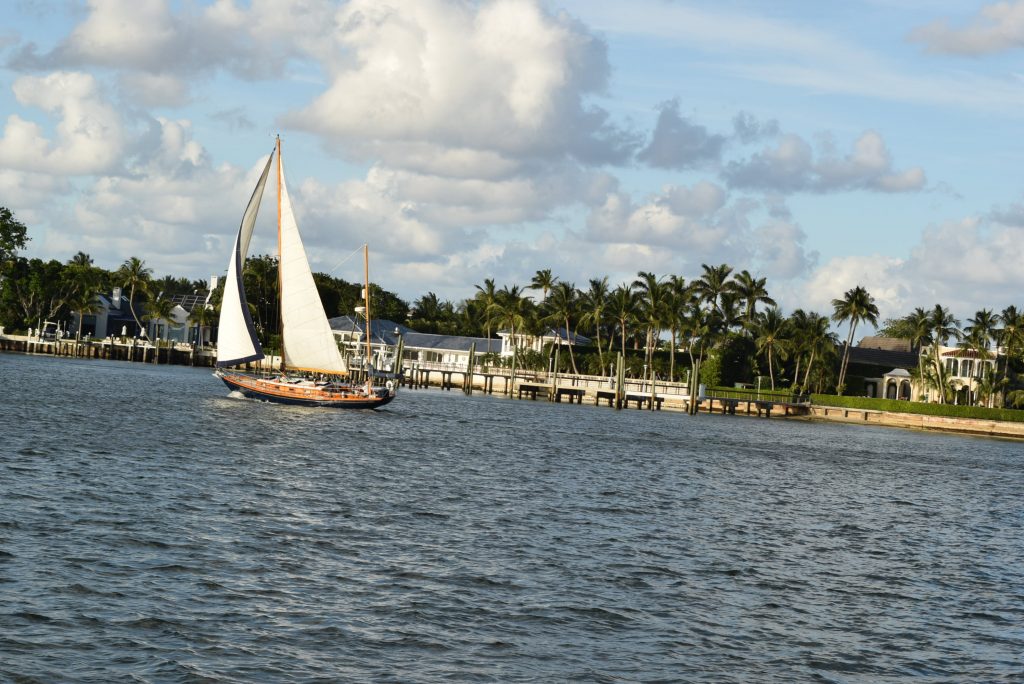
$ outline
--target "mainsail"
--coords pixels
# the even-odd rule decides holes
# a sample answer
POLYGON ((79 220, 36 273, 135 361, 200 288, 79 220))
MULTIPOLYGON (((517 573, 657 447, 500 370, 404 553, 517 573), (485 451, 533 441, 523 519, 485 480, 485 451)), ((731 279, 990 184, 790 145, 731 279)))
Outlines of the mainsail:
POLYGON ((321 301, 298 230, 284 178, 284 173, 279 154, 278 163, 280 202, 280 259, 279 263, 281 295, 282 335, 284 339, 284 361, 287 369, 334 373, 346 371, 341 355, 321 301))
POLYGON ((242 276, 244 263, 247 255, 262 196, 274 156, 273 151, 268 158, 266 165, 244 213, 228 266, 219 324, 216 366, 223 367, 237 365, 265 358, 248 309, 242 276))

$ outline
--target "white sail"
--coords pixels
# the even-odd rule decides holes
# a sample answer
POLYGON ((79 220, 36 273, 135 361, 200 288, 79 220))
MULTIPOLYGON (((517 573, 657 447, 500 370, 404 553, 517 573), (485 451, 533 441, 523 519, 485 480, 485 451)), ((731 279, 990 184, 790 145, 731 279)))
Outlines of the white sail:
POLYGON ((228 266, 219 322, 216 366, 221 367, 236 365, 263 359, 264 355, 248 309, 242 277, 243 269, 260 203, 274 156, 272 152, 243 215, 228 266))
POLYGON ((279 166, 280 216, 280 260, 282 327, 282 335, 284 339, 284 362, 289 370, 302 370, 340 373, 345 370, 342 358, 326 315, 310 269, 306 253, 301 240, 284 179, 283 167, 279 166))

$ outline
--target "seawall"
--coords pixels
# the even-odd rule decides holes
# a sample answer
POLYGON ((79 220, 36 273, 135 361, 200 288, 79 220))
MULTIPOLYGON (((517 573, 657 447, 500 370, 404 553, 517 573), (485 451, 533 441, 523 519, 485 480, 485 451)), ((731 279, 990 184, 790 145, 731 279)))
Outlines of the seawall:
POLYGON ((1024 422, 1014 422, 890 412, 874 410, 812 405, 809 410, 809 417, 813 420, 824 420, 836 422, 873 425, 911 429, 938 431, 961 434, 1018 439, 1024 439, 1024 422))

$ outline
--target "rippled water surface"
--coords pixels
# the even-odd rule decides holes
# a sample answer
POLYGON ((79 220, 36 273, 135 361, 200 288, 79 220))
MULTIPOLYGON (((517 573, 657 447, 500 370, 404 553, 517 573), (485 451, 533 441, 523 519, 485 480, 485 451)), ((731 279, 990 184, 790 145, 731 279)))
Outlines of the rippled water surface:
POLYGON ((358 412, 290 408, 235 399, 204 369, 0 355, 0 681, 278 681, 688 681, 975 682, 1024 681, 1024 444, 857 426, 558 405, 430 390, 406 391, 384 411, 358 412))

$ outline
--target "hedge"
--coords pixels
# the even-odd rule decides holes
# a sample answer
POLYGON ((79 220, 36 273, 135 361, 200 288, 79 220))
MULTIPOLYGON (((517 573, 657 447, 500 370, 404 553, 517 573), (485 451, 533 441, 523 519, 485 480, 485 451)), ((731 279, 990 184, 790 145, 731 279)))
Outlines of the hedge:
POLYGON ((930 403, 874 398, 813 394, 810 399, 813 405, 885 411, 950 417, 1013 422, 1024 422, 1024 410, 987 408, 972 406, 930 403))

